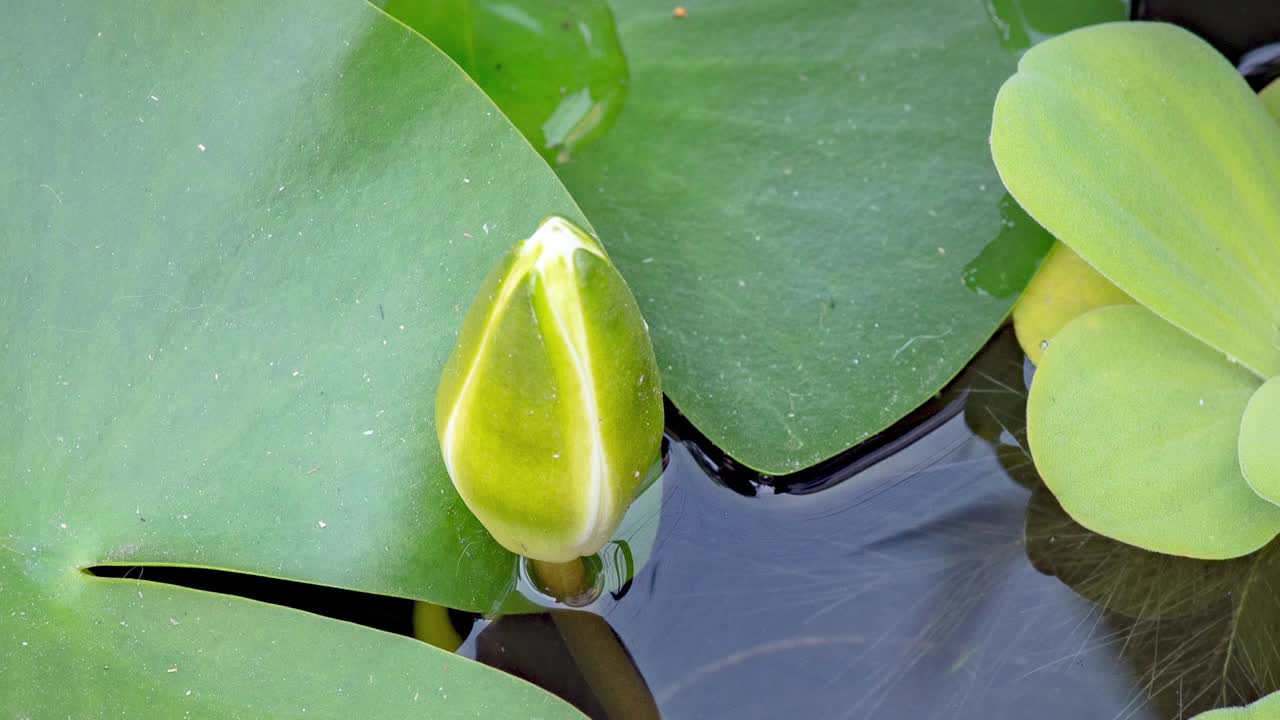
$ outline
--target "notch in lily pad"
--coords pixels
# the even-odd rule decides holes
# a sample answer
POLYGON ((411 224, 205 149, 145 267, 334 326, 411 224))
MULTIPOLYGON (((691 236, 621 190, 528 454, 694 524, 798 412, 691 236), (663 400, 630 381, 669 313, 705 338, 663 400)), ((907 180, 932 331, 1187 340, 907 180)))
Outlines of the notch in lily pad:
POLYGON ((1280 402, 1272 379, 1280 375, 1280 126, 1232 66, 1209 45, 1183 29, 1160 23, 1114 23, 1072 31, 1030 49, 996 99, 991 140, 993 157, 1007 189, 1028 213, 1136 304, 1091 309, 1067 323, 1049 341, 1032 384, 1028 406, 1028 435, 1033 458, 1046 484, 1076 521, 1093 531, 1151 550, 1208 559, 1242 556, 1266 544, 1280 532, 1280 470, 1275 466, 1280 435, 1280 402))
POLYGON ((460 496, 498 542, 512 552, 542 563, 576 565, 581 557, 593 555, 610 539, 659 456, 663 423, 663 402, 656 361, 645 322, 633 295, 598 241, 569 221, 556 215, 545 220, 531 237, 517 244, 488 276, 469 311, 435 397, 437 430, 445 464, 460 496))

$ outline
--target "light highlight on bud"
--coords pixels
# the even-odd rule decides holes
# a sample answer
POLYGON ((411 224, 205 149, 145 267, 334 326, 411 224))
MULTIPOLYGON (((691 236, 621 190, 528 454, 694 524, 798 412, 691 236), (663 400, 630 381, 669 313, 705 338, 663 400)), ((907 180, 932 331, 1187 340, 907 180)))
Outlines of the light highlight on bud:
POLYGON ((661 447, 662 399, 656 364, 646 327, 633 296, 597 241, 565 219, 552 216, 528 239, 518 244, 489 276, 467 315, 436 395, 436 424, 444 460, 459 495, 500 544, 513 552, 546 562, 564 562, 596 552, 612 535, 661 447))

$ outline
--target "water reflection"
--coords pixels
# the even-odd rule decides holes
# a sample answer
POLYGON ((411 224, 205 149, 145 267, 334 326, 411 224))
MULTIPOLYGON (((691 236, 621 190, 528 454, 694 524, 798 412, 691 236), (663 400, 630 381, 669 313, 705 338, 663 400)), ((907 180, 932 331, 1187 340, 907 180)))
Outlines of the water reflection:
POLYGON ((459 64, 486 92, 547 160, 560 164, 570 162, 575 151, 607 130, 623 107, 629 84, 629 74, 611 11, 605 0, 554 0, 546 2, 516 2, 500 0, 384 0, 380 3, 388 13, 423 34, 459 64))
POLYGON ((1127 0, 1077 0, 1068 3, 1061 0, 986 0, 985 4, 988 16, 999 35, 1002 45, 1013 50, 1023 50, 1050 37, 1081 26, 1111 20, 1127 7, 1127 0))
POLYGON ((1124 655, 1150 690, 1151 702, 1169 716, 1178 717, 1225 705, 1243 705, 1280 687, 1280 650, 1273 641, 1280 627, 1280 544, 1274 543, 1252 555, 1229 561, 1203 561, 1152 553, 1102 537, 1074 523, 1047 490, 1038 487, 1029 506, 1027 524, 1027 552, 1034 565, 1106 611, 1126 640, 1124 655))
POLYGON ((1000 201, 1002 225, 995 238, 984 247, 979 254, 965 265, 962 272, 962 279, 966 287, 979 295, 1007 298, 1019 293, 1026 287, 1027 279, 1033 275, 1053 243, 1053 237, 1036 223, 1007 192, 1000 201))

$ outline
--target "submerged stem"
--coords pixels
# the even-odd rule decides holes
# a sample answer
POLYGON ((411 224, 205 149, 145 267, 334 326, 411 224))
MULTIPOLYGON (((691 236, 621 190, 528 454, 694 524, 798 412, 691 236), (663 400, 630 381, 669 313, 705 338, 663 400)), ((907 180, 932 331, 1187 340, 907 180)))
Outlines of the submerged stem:
POLYGON ((575 607, 581 606, 590 602, 589 595, 593 594, 594 588, 590 574, 583 559, 579 558, 565 563, 560 563, 532 560, 533 579, 542 591, 564 604, 575 607))
MULTIPOLYGON (((659 716, 656 703, 647 685, 621 641, 604 619, 589 612, 565 610, 552 612, 551 616, 574 662, 610 718, 635 718, 639 720, 656 720, 659 716)), ((541 590, 565 605, 578 606, 589 604, 594 598, 597 589, 592 575, 583 557, 566 563, 556 563, 532 560, 533 579, 541 590)))
POLYGON ((572 658, 610 719, 658 720, 659 712, 651 691, 621 641, 604 619, 595 614, 581 611, 553 611, 551 615, 572 658))

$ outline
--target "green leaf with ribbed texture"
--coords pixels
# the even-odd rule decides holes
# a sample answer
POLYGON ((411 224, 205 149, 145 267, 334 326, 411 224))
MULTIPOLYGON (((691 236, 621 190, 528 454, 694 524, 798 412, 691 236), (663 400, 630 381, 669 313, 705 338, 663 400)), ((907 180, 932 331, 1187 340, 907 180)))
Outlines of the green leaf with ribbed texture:
POLYGON ((1047 41, 1029 51, 996 100, 991 139, 992 153, 1006 187, 1032 217, 1138 302, 1203 342, 1236 359, 1263 378, 1280 374, 1280 171, 1280 127, 1231 64, 1203 40, 1176 26, 1154 23, 1123 23, 1084 28, 1047 41))
POLYGON ((1096 309, 1072 321, 1052 339, 1033 380, 1028 402, 1028 438, 1036 467, 1063 507, 1080 524, 1093 531, 1153 551, 1209 559, 1236 557, 1260 548, 1280 532, 1280 508, 1257 496, 1243 478, 1237 459, 1237 440, 1244 409, 1260 384, 1255 375, 1141 307, 1125 305, 1096 309))
POLYGON ((1245 477, 1256 493, 1280 505, 1280 376, 1263 384, 1252 396, 1245 410, 1240 427, 1238 445, 1240 466, 1245 477))
POLYGON ((1202 40, 1170 24, 1136 23, 1090 27, 1050 40, 1028 52, 996 100, 991 141, 993 157, 1009 191, 1036 218, 1095 269, 1146 308, 1088 312, 1053 339, 1032 388, 1027 422, 1037 468, 1069 514, 1091 530, 1152 550, 1204 558, 1232 557, 1254 550, 1276 534, 1280 483, 1273 449, 1279 403, 1261 381, 1280 373, 1280 142, 1280 131, 1267 103, 1253 94, 1231 65, 1202 40))

